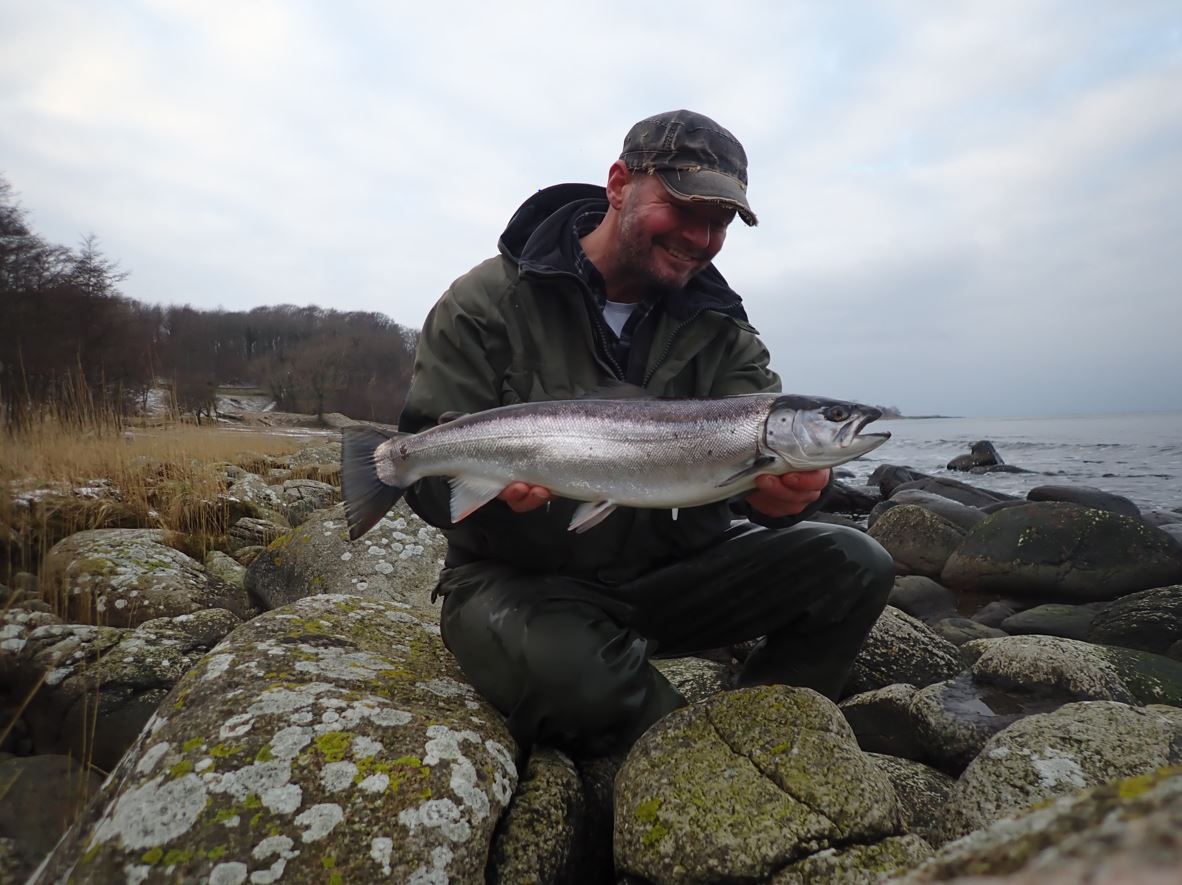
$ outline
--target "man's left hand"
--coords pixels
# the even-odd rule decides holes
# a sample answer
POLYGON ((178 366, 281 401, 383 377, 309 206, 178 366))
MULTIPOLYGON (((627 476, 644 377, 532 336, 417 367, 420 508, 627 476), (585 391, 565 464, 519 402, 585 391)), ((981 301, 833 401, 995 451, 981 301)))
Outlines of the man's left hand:
POLYGON ((830 481, 830 470, 827 468, 813 471, 793 472, 780 475, 760 474, 755 481, 757 489, 745 498, 754 509, 767 516, 776 518, 797 515, 819 499, 822 492, 830 481))

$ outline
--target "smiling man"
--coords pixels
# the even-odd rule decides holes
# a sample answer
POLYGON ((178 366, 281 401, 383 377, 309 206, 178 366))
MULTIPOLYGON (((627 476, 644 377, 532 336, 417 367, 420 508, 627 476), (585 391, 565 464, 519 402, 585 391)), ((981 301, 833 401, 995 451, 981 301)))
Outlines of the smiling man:
MULTIPOLYGON (((450 547, 437 592, 444 596, 441 633, 472 684, 506 715, 515 738, 524 745, 540 740, 587 753, 621 749, 684 700, 649 662, 652 655, 682 655, 762 637, 735 680, 737 685, 784 683, 807 686, 837 698, 859 648, 884 606, 894 576, 890 555, 860 531, 801 521, 815 509, 832 476, 823 470, 757 478, 757 490, 733 501, 671 511, 623 508, 583 535, 566 531, 576 502, 553 497, 548 489, 513 482, 491 503, 457 525, 449 522, 449 484, 441 478, 422 480, 406 496, 416 512, 445 531, 450 547)), ((747 199, 747 157, 737 138, 707 116, 679 109, 633 125, 603 187, 559 184, 531 196, 514 214, 500 240, 499 253, 454 282, 426 319, 400 429, 417 433, 453 412, 473 412, 513 403, 578 397, 623 382, 663 397, 710 397, 781 390, 780 380, 738 297, 713 264, 736 217, 753 227, 757 219, 747 199)))

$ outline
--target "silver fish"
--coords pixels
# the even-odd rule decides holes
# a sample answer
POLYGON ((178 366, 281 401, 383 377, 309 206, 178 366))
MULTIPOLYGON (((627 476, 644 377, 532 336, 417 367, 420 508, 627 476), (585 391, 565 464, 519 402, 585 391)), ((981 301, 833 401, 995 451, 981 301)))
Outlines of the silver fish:
POLYGON ((676 509, 720 501, 755 488, 755 476, 832 467, 861 456, 889 440, 890 433, 861 433, 866 425, 882 416, 878 409, 861 404, 807 396, 766 393, 708 399, 594 398, 517 404, 466 415, 416 434, 389 434, 370 427, 354 427, 343 430, 342 487, 351 540, 373 527, 414 482, 433 475, 451 478, 451 519, 458 522, 498 495, 510 482, 519 481, 548 488, 555 495, 581 501, 568 528, 581 533, 600 522, 619 506, 676 509))

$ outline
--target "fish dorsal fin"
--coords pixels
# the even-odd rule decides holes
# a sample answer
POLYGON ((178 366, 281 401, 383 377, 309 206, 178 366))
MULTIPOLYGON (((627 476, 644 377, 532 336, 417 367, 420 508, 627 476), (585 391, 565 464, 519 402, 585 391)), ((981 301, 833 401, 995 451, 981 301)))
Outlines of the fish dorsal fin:
POLYGON ((751 464, 738 472, 718 483, 717 487, 721 488, 732 484, 738 481, 749 477, 753 477, 761 472, 765 472, 764 468, 772 464, 777 460, 774 456, 764 454, 756 456, 751 464))
POLYGON ((506 485, 503 481, 471 476, 460 475, 450 479, 451 493, 450 507, 452 523, 458 523, 498 495, 506 485))
POLYGON ((609 516, 618 506, 612 501, 584 502, 576 508, 567 530, 583 533, 598 524, 609 516))

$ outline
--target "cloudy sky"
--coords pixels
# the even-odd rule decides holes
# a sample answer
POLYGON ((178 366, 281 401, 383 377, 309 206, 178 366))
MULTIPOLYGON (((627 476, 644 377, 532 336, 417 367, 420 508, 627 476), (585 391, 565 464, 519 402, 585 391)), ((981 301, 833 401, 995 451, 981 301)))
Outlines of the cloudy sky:
POLYGON ((716 118, 744 141, 751 163, 750 198, 762 221, 755 230, 736 225, 716 264, 743 296, 789 390, 899 405, 908 414, 1025 415, 1182 409, 1182 5, 1177 0, 926 2, 685 2, 647 14, 643 4, 608 2, 407 3, 372 0, 149 0, 99 3, 40 0, 0 8, 0 167, 43 238, 70 245, 91 231, 130 274, 122 290, 140 301, 233 309, 283 303, 380 312, 415 327, 451 280, 491 253, 508 215, 535 189, 563 181, 602 182, 630 123, 659 111, 686 106, 716 118))

